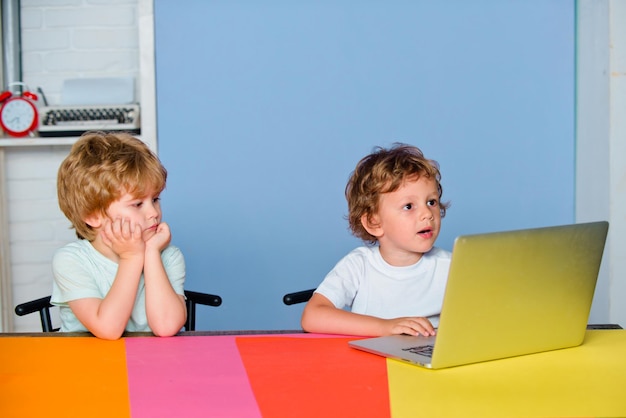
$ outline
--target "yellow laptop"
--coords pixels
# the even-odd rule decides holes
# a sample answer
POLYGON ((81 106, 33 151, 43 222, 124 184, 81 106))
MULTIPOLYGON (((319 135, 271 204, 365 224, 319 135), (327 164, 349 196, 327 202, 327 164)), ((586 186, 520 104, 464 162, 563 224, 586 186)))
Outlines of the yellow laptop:
POLYGON ((608 230, 608 221, 462 236, 455 240, 446 290, 436 337, 420 337, 401 335, 356 340, 349 343, 353 348, 431 368, 436 369, 547 351, 580 345, 583 341, 608 230))

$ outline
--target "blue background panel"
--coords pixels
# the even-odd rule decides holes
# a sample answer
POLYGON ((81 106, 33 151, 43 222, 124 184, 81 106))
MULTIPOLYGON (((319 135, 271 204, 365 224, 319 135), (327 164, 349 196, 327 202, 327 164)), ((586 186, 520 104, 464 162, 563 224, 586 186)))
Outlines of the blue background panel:
POLYGON ((415 144, 441 165, 444 199, 452 202, 437 245, 450 250, 455 237, 461 234, 569 223, 574 221, 575 6, 573 1, 372 1, 258 1, 155 0, 155 20, 159 153, 170 174, 163 200, 164 218, 172 227, 173 241, 186 255, 189 289, 219 294, 225 299, 222 307, 199 310, 198 329, 297 329, 302 306, 282 306, 282 294, 316 286, 335 263, 360 242, 351 236, 346 223, 345 182, 358 161, 375 147, 400 142, 415 144))

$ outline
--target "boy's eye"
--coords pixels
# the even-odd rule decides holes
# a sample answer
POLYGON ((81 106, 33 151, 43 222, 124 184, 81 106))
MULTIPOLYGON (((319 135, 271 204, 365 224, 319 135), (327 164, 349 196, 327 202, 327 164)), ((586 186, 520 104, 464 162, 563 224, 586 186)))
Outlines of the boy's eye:
POLYGON ((436 199, 432 199, 427 202, 428 207, 429 206, 434 207, 438 205, 438 201, 436 199))
POLYGON ((160 197, 155 197, 152 199, 153 203, 156 203, 160 201, 161 200, 160 197))
POLYGON ((411 210, 413 206, 413 205, 409 203, 409 204, 404 205, 403 209, 406 210, 411 210))

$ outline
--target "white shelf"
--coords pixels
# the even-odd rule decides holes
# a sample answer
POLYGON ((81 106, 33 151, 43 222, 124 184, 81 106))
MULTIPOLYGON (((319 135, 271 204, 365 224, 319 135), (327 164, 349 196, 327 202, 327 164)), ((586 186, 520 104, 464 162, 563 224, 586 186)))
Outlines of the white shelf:
POLYGON ((65 145, 71 145, 75 143, 78 137, 26 137, 22 138, 0 137, 0 147, 21 147, 42 146, 65 145))
MULTIPOLYGON (((79 136, 74 136, 72 137, 26 137, 22 138, 0 137, 0 147, 27 147, 46 146, 69 145, 73 145, 78 140, 79 136)), ((133 136, 142 140, 144 140, 140 134, 133 134, 133 136)))

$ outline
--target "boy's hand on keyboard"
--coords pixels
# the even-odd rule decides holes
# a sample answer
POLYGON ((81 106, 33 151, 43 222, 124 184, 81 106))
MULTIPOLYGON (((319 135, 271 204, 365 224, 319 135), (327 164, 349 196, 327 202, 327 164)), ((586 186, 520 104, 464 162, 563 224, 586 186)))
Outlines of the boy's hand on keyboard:
POLYGON ((416 336, 421 335, 426 337, 435 335, 435 329, 429 320, 424 317, 403 317, 385 320, 384 319, 387 330, 386 335, 396 335, 403 334, 416 336))

